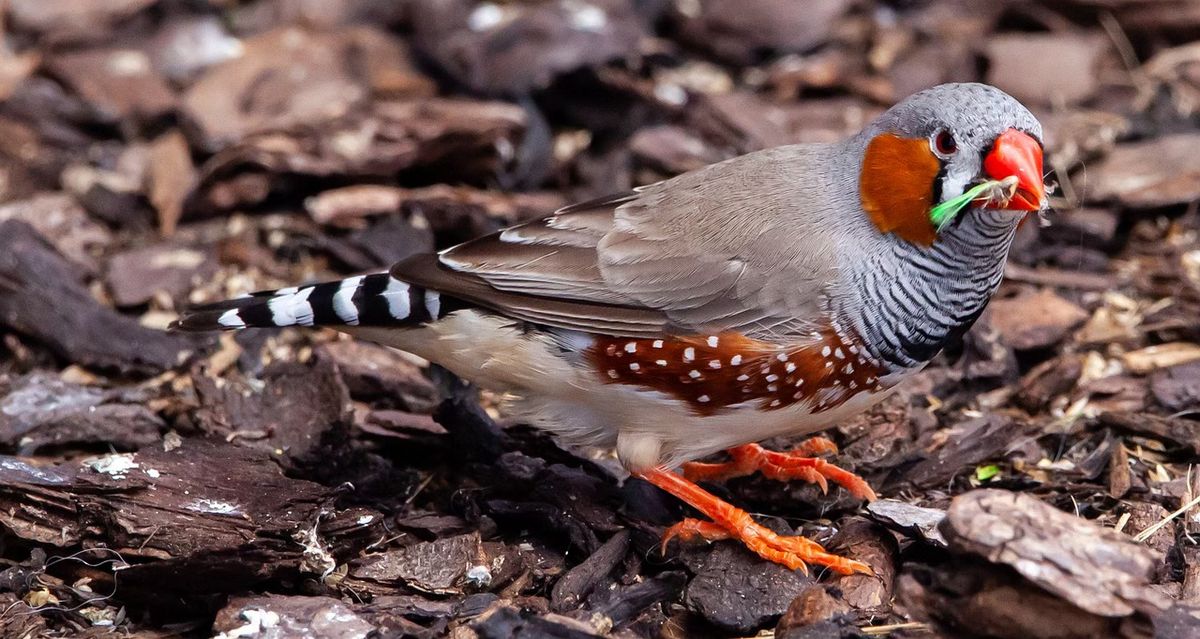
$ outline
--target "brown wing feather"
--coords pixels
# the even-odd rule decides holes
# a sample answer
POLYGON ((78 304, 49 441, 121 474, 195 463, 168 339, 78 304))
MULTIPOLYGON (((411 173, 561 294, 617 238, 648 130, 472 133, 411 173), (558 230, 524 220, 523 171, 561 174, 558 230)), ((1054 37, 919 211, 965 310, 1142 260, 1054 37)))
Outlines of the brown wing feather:
POLYGON ((442 266, 435 255, 418 255, 401 262, 390 268, 391 275, 400 280, 456 297, 520 320, 576 330, 620 336, 639 337, 653 337, 667 332, 668 318, 662 313, 650 309, 511 293, 496 289, 485 280, 472 274, 454 271, 442 266))
POLYGON ((569 206, 546 218, 454 247, 440 255, 443 277, 457 274, 469 278, 479 303, 524 318, 536 317, 553 325, 588 330, 603 322, 608 309, 618 309, 637 318, 621 325, 675 327, 679 332, 714 333, 734 331, 764 339, 809 330, 822 311, 821 298, 837 269, 834 253, 838 223, 832 216, 846 215, 851 205, 831 198, 831 194, 854 193, 852 172, 847 172, 849 184, 834 184, 810 179, 844 155, 828 144, 776 148, 727 161, 631 192, 569 206))

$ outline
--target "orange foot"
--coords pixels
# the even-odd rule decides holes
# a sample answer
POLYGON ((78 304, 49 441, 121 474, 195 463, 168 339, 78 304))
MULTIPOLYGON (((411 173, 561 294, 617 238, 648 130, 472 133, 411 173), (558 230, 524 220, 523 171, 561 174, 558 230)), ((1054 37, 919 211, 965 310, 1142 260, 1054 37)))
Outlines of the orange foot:
POLYGON ((663 538, 663 549, 672 538, 717 540, 722 539, 737 539, 761 557, 794 569, 807 570, 807 564, 821 565, 843 574, 861 573, 874 574, 866 564, 828 553, 817 543, 801 536, 782 536, 753 521, 749 514, 716 497, 682 476, 662 469, 655 469, 636 473, 642 478, 694 507, 713 521, 686 519, 667 530, 663 538))
POLYGON ((684 476, 693 481, 725 479, 753 474, 756 470, 769 478, 781 481, 799 479, 818 484, 824 493, 828 491, 828 480, 844 487, 857 497, 873 501, 877 497, 865 480, 812 455, 837 452, 837 446, 829 440, 819 436, 803 442, 797 450, 786 452, 769 451, 757 444, 750 444, 728 449, 731 461, 723 463, 688 463, 683 466, 684 476))

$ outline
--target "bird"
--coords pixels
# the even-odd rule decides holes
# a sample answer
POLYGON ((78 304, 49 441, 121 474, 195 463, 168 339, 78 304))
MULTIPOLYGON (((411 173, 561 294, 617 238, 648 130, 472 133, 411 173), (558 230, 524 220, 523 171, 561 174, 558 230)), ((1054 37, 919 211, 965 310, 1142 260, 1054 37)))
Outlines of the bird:
POLYGON ((184 310, 172 328, 187 331, 234 330, 250 327, 324 326, 420 356, 473 383, 505 393, 511 414, 574 444, 609 447, 630 473, 680 499, 704 517, 685 519, 665 530, 662 542, 736 540, 764 559, 801 571, 814 564, 843 574, 872 572, 861 562, 834 554, 802 535, 780 535, 697 483, 759 473, 771 479, 835 483, 861 499, 876 498, 866 481, 824 459, 838 449, 830 440, 815 436, 791 451, 770 451, 757 443, 775 436, 811 436, 879 403, 973 325, 999 286, 1014 234, 1025 216, 1048 209, 1041 124, 1026 107, 996 87, 977 83, 943 84, 911 95, 841 142, 787 145, 756 151, 615 195, 569 205, 546 216, 434 253, 413 256, 382 272, 258 293, 184 310), (698 461, 727 450, 726 462, 698 461))

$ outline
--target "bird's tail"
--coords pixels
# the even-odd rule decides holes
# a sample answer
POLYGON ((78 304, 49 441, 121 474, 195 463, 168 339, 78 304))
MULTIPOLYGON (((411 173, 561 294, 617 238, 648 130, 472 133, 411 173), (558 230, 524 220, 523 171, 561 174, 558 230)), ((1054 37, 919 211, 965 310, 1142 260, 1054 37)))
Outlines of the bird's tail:
POLYGON ((241 297, 186 309, 170 328, 175 330, 190 331, 235 330, 251 327, 322 326, 359 326, 414 327, 440 318, 458 308, 457 300, 442 296, 436 291, 413 285, 392 277, 387 273, 378 273, 318 284, 258 292, 241 297))

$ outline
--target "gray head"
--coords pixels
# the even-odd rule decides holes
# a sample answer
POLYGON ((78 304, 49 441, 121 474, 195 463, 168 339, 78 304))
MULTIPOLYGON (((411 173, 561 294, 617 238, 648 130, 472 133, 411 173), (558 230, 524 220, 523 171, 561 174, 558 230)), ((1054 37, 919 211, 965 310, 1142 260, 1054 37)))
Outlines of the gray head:
POLYGON ((1003 278, 1004 264, 1018 223, 1027 213, 1045 207, 1042 162, 1041 126, 1027 109, 999 89, 979 84, 946 84, 913 95, 886 112, 850 142, 862 153, 858 187, 863 212, 869 220, 861 247, 839 265, 847 275, 843 281, 850 293, 833 296, 840 316, 864 336, 869 353, 897 371, 919 367, 977 318, 1003 278), (963 209, 939 224, 935 214, 963 205, 963 209))
MULTIPOLYGON (((1000 90, 982 83, 945 84, 917 93, 901 102, 874 121, 858 138, 865 148, 859 182, 862 206, 879 230, 895 234, 915 244, 931 245, 945 222, 931 213, 938 204, 958 202, 970 208, 1009 212, 1018 221, 1027 212, 1046 207, 1042 171, 1042 127, 1027 108, 1000 90), (971 187, 986 183, 994 185, 968 201, 961 198, 971 187)), ((940 207, 942 214, 954 207, 940 207)))

